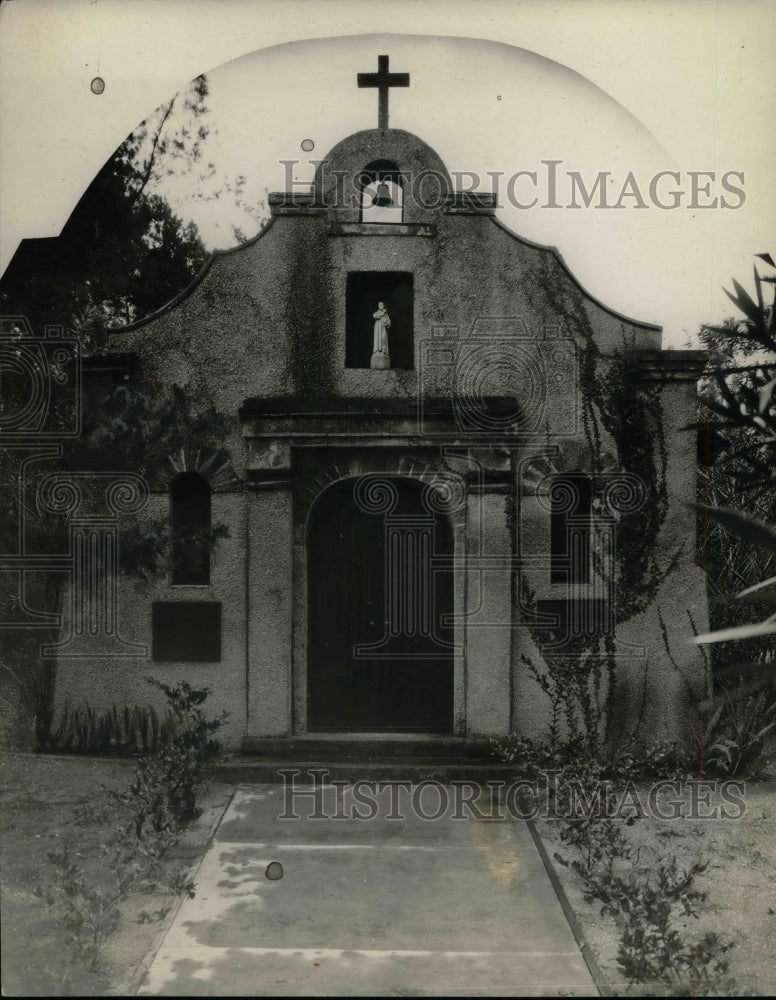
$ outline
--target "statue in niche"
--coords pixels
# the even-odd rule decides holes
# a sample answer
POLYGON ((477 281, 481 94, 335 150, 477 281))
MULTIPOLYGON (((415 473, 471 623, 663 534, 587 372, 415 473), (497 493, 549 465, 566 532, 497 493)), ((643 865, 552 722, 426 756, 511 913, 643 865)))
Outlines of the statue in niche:
POLYGON ((377 370, 385 370, 390 368, 390 361, 388 341, 388 330, 391 325, 391 321, 383 302, 379 302, 377 311, 372 315, 375 321, 374 328, 373 353, 371 359, 371 368, 377 370))

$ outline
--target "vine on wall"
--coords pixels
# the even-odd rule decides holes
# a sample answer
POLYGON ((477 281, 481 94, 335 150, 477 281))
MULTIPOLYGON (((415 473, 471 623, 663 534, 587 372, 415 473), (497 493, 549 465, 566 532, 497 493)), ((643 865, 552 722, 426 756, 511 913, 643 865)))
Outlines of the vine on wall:
MULTIPOLYGON (((647 608, 678 560, 678 551, 663 565, 658 557, 658 539, 667 514, 667 452, 657 387, 643 385, 637 378, 637 354, 624 329, 622 347, 605 357, 596 341, 582 294, 554 261, 543 257, 533 283, 577 345, 582 430, 588 449, 588 468, 579 468, 599 484, 607 471, 609 450, 614 447, 616 468, 639 478, 644 488, 644 503, 637 509, 622 512, 616 530, 615 594, 616 598, 614 624, 619 626, 647 608)), ((567 655, 553 655, 552 645, 559 640, 559 632, 531 626, 529 615, 528 628, 546 664, 542 669, 525 656, 521 659, 550 700, 553 723, 550 741, 558 739, 557 717, 564 716, 567 738, 589 756, 595 758, 614 737, 612 726, 617 701, 617 676, 614 639, 609 635, 579 638, 567 655)), ((521 569, 519 585, 524 608, 536 609, 536 597, 521 569)))

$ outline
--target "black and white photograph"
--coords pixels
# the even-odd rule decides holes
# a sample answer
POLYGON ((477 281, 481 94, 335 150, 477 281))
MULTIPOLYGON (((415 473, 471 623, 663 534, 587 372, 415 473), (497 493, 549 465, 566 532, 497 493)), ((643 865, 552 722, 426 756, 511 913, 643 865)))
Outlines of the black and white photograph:
POLYGON ((776 145, 776 1, 754 0, 5 0, 0 3, 0 936, 3 996, 769 996, 776 987, 776 145))

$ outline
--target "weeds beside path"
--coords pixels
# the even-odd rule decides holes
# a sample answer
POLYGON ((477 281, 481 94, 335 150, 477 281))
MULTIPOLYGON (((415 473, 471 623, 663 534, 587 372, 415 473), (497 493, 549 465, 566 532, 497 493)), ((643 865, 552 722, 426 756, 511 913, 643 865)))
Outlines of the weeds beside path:
MULTIPOLYGON (((134 773, 133 759, 102 759, 34 754, 3 754, 0 758, 0 840, 3 994, 8 995, 46 996, 69 995, 123 995, 132 986, 131 977, 156 938, 164 912, 177 903, 177 898, 162 891, 132 894, 121 905, 120 925, 106 943, 99 971, 91 972, 81 965, 72 965, 62 926, 34 890, 50 877, 51 867, 46 855, 67 843, 75 846, 86 874, 97 873, 97 847, 105 832, 96 824, 75 824, 72 812, 92 800, 102 784, 118 791, 127 786, 134 773)), ((203 852, 210 829, 226 803, 232 787, 215 781, 201 798, 202 816, 188 827, 166 863, 171 870, 192 864, 203 852)))
MULTIPOLYGON (((679 868, 686 870, 699 861, 709 864, 695 879, 695 888, 707 894, 706 904, 699 908, 698 918, 688 917, 681 926, 691 938, 710 932, 735 941, 728 955, 731 975, 742 995, 772 995, 776 990, 776 966, 773 943, 776 938, 776 893, 773 886, 776 867, 776 781, 746 785, 746 813, 741 819, 678 819, 665 822, 653 817, 640 818, 628 828, 628 838, 642 865, 657 867, 663 859, 676 858, 679 868)), ((616 961, 620 939, 617 923, 609 915, 602 915, 600 901, 584 902, 584 882, 570 869, 554 862, 555 870, 603 974, 614 995, 654 995, 655 984, 628 988, 616 961)), ((539 820, 536 825, 551 858, 556 852, 568 858, 575 856, 560 839, 560 827, 555 821, 539 820)))
MULTIPOLYGON (((133 977, 179 897, 161 891, 134 893, 121 903, 118 929, 107 940, 98 972, 89 972, 84 965, 71 965, 63 928, 33 889, 51 875, 47 855, 67 842, 75 846, 86 875, 100 872, 97 847, 105 832, 98 824, 75 824, 72 812, 93 799, 101 784, 119 790, 126 787, 135 769, 133 760, 18 754, 0 756, 0 862, 2 866, 2 947, 4 995, 52 996, 63 995, 125 995, 137 985, 133 977)), ((746 815, 737 821, 641 818, 628 827, 628 837, 644 863, 674 856, 682 869, 702 860, 709 866, 696 877, 696 887, 708 895, 697 919, 688 917, 686 930, 692 938, 708 931, 735 940, 729 955, 730 973, 744 995, 767 995, 774 992, 776 969, 772 947, 776 932, 776 895, 773 891, 773 874, 776 869, 776 781, 749 784, 746 789, 746 815)), ((600 913, 602 905, 583 901, 583 883, 573 871, 556 864, 557 874, 608 983, 618 992, 626 988, 617 965, 619 938, 616 922, 600 913)), ((213 823, 226 805, 232 786, 215 781, 200 800, 204 814, 187 828, 172 855, 166 861, 169 871, 194 864, 204 851, 213 823)), ((573 857, 568 844, 560 843, 558 823, 538 821, 537 825, 549 853, 573 857)), ((629 995, 638 995, 640 987, 631 987, 629 995)))

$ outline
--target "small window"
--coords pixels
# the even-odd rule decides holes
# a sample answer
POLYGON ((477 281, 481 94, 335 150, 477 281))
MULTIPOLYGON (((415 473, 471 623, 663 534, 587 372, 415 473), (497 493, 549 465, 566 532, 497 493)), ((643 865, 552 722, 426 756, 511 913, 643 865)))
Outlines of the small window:
POLYGON ((206 585, 210 583, 210 558, 211 492, 207 480, 198 473, 190 472, 177 475, 170 486, 170 507, 172 584, 206 585))
POLYGON ((359 175, 360 221, 366 223, 402 223, 404 195, 402 175, 396 163, 388 160, 377 160, 367 165, 359 175))
POLYGON ((414 313, 413 274, 406 272, 352 272, 347 275, 346 302, 346 368, 410 369, 414 367, 413 325, 414 313), (384 357, 375 357, 382 352, 384 357))
POLYGON ((587 584, 590 580, 592 493, 592 483, 588 476, 578 473, 554 476, 550 489, 551 507, 551 583, 587 584))

